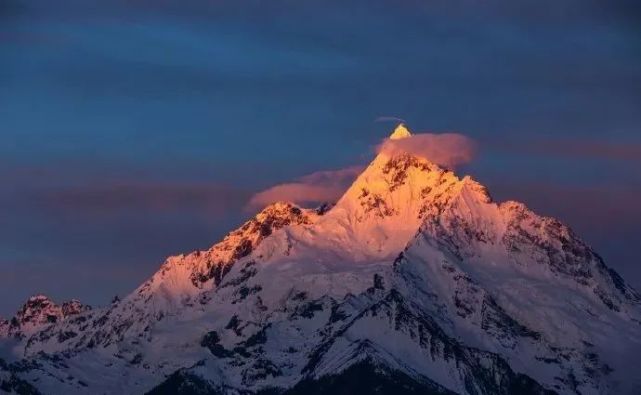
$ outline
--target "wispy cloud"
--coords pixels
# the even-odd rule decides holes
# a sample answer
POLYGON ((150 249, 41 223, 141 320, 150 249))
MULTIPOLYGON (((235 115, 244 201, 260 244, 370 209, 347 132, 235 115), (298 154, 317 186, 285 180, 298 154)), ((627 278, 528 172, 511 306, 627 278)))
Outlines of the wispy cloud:
POLYGON ((403 123, 407 122, 403 119, 395 116, 380 116, 375 119, 375 122, 390 122, 403 123))
POLYGON ((529 149, 543 153, 549 153, 564 156, 572 156, 576 157, 641 162, 641 144, 633 143, 581 140, 544 140, 532 145, 529 149))
POLYGON ((61 210, 78 215, 98 216, 140 211, 169 213, 174 212, 200 212, 210 214, 223 213, 228 210, 239 208, 242 204, 237 203, 244 201, 249 197, 248 193, 238 188, 225 185, 198 183, 168 182, 157 183, 129 183, 86 185, 69 187, 51 188, 31 192, 31 198, 41 207, 47 209, 61 210))
POLYGON ((276 185, 260 192, 254 195, 249 201, 248 208, 254 209, 278 201, 288 201, 300 204, 310 204, 336 201, 352 183, 359 173, 363 170, 363 166, 355 166, 337 170, 321 171, 309 174, 293 182, 276 185))
POLYGON ((474 158, 476 150, 476 145, 472 139, 463 135, 455 133, 445 133, 441 134, 425 133, 414 134, 410 137, 396 140, 387 139, 378 146, 378 152, 384 152, 391 155, 404 152, 427 159, 439 165, 451 168, 468 163, 474 158))
MULTIPOLYGON (((338 200, 364 168, 363 166, 354 166, 344 169, 315 172, 291 182, 279 184, 259 192, 252 196, 246 208, 253 210, 277 201, 288 201, 303 205, 317 204, 325 202, 334 202, 338 200)), ((404 152, 428 159, 437 164, 448 167, 452 167, 467 163, 473 159, 475 151, 475 144, 470 138, 456 133, 435 134, 427 133, 415 134, 408 138, 396 140, 385 139, 377 148, 378 153, 383 152, 394 154, 404 152)))
POLYGON ((519 141, 511 140, 499 140, 493 139, 483 144, 489 148, 514 153, 547 156, 554 156, 570 158, 591 159, 615 161, 622 161, 641 162, 641 144, 637 142, 629 142, 587 139, 551 138, 531 138, 519 141))

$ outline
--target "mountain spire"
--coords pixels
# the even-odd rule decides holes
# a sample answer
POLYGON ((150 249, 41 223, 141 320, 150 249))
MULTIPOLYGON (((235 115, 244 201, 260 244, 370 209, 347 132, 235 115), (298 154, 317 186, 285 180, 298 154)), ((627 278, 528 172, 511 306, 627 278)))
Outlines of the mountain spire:
POLYGON ((388 137, 392 140, 394 140, 406 138, 411 136, 411 134, 404 124, 405 123, 400 123, 395 129, 393 133, 388 137))

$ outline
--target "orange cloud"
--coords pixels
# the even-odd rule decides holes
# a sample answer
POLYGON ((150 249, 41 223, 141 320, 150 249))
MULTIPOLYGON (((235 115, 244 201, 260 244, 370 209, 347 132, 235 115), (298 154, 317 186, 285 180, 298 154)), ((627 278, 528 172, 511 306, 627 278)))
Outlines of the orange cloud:
POLYGON ((386 139, 383 143, 379 145, 377 151, 392 155, 400 153, 407 153, 430 160, 432 162, 444 167, 451 168, 468 163, 474 158, 476 150, 476 144, 469 138, 463 135, 455 133, 434 134, 430 133, 422 133, 399 139, 386 139))
POLYGON ((288 201, 303 205, 308 204, 317 204, 327 202, 333 202, 338 200, 358 175, 364 169, 360 165, 343 169, 317 172, 302 177, 294 182, 281 184, 271 187, 256 194, 250 199, 248 206, 252 208, 262 207, 277 201, 288 201))
POLYGON ((490 148, 511 153, 523 153, 533 155, 552 156, 568 158, 580 158, 615 161, 624 161, 637 162, 641 161, 641 144, 633 141, 625 142, 618 141, 600 140, 573 139, 567 138, 535 138, 537 139, 519 140, 507 140, 489 139, 483 142, 490 148))

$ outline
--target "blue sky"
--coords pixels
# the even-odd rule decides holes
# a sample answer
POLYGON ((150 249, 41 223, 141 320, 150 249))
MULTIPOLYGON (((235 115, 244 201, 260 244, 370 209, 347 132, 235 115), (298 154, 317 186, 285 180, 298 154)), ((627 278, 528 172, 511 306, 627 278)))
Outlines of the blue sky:
POLYGON ((338 169, 367 162, 376 146, 394 124, 374 121, 381 116, 402 117, 414 131, 459 132, 479 142, 478 158, 462 169, 488 185, 497 199, 520 199, 543 214, 554 215, 569 223, 635 286, 641 287, 638 246, 641 242, 641 44, 640 8, 634 1, 488 1, 428 2, 416 1, 276 2, 150 1, 83 1, 5 0, 0 6, 0 240, 0 314, 9 315, 31 293, 44 292, 58 299, 76 297, 93 304, 105 303, 112 295, 127 293, 153 272, 167 255, 207 247, 250 215, 244 208, 254 192, 319 170, 338 169))

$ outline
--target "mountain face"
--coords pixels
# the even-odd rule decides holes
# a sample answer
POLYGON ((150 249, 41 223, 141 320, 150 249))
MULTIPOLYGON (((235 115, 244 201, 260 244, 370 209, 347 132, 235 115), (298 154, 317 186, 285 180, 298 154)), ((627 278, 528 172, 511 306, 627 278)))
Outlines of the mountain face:
POLYGON ((86 306, 77 300, 72 300, 65 302, 61 305, 57 305, 45 295, 36 295, 29 298, 16 314, 10 321, 0 319, 0 336, 5 338, 14 337, 20 339, 26 338, 46 328, 78 314, 82 313, 91 309, 91 306, 86 306))
MULTIPOLYGON (((628 369, 641 361, 641 297, 569 228, 554 219, 539 216, 517 202, 495 203, 482 185, 414 155, 380 153, 335 204, 314 210, 275 202, 208 250, 169 258, 150 279, 122 300, 90 311, 78 304, 58 307, 44 297, 33 297, 11 322, 0 322, 0 331, 9 351, 0 362, 0 391, 53 394, 123 393, 130 394, 510 394, 641 394, 641 381, 628 369)), ((411 138, 408 130, 400 125, 391 138, 411 138)))

